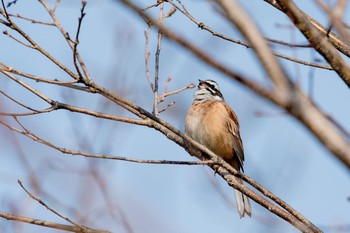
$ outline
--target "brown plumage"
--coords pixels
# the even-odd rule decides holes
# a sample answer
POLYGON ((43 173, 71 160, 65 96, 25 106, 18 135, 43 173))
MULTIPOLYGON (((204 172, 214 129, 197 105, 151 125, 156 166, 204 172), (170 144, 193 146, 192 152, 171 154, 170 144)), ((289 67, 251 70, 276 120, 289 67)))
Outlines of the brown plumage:
MULTIPOLYGON (((194 99, 186 117, 186 133, 192 138, 208 148, 209 149, 222 158, 232 166, 239 171, 243 169, 244 155, 243 146, 239 130, 239 123, 236 115, 232 109, 225 103, 222 95, 216 82, 212 80, 199 81, 198 89, 195 93, 194 99)), ((235 192, 237 207, 240 217, 242 217, 246 214, 251 215, 251 208, 248 197, 235 189, 235 192)))

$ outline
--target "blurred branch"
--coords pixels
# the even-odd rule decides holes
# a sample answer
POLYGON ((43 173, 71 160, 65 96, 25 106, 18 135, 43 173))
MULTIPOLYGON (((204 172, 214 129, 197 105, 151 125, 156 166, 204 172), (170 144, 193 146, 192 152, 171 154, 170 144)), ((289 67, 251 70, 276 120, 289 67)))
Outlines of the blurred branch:
POLYGON ((329 41, 328 32, 326 33, 321 32, 312 24, 308 20, 301 10, 295 5, 293 1, 287 0, 276 0, 285 14, 287 14, 292 21, 310 42, 313 46, 327 61, 333 68, 346 84, 350 89, 350 67, 346 61, 342 58, 338 52, 334 47, 329 41))
POLYGON ((75 232, 83 232, 81 233, 89 232, 94 233, 103 232, 107 232, 105 231, 95 230, 79 224, 62 215, 53 209, 51 208, 45 203, 30 192, 25 188, 20 180, 18 180, 18 182, 21 187, 29 196, 40 204, 42 205, 51 212, 68 222, 75 226, 78 230, 75 232))
POLYGON ((0 217, 9 220, 27 223, 31 224, 50 228, 54 229, 67 231, 79 233, 110 233, 109 231, 99 230, 89 228, 85 227, 83 228, 75 226, 68 225, 51 222, 48 221, 31 218, 15 215, 3 212, 0 211, 0 217))
MULTIPOLYGON (((153 89, 154 95, 153 114, 157 117, 159 117, 159 96, 158 92, 159 86, 159 70, 160 56, 162 41, 162 33, 160 29, 158 29, 157 40, 157 46, 155 56, 155 65, 154 84, 153 89)), ((162 3, 160 4, 159 15, 159 21, 158 21, 162 26, 163 24, 164 16, 163 18, 164 10, 164 4, 162 3)))
POLYGON ((154 87, 153 82, 152 82, 150 73, 149 68, 149 61, 150 55, 149 46, 149 42, 151 30, 151 26, 149 23, 148 26, 147 31, 145 31, 145 66, 146 74, 150 87, 153 93, 154 91, 154 87))
MULTIPOLYGON (((177 0, 181 6, 181 8, 172 1, 166 1, 170 4, 184 15, 194 23, 201 29, 207 31, 213 35, 214 36, 225 40, 231 42, 241 45, 247 48, 253 48, 250 44, 243 41, 234 39, 219 33, 215 31, 205 24, 196 19, 193 15, 190 14, 182 3, 181 1, 177 0)), ((329 70, 333 70, 333 68, 329 66, 316 63, 309 62, 288 56, 285 55, 280 53, 275 52, 271 52, 276 56, 290 61, 297 63, 308 66, 329 70)), ((312 46, 308 45, 298 45, 285 42, 267 38, 264 39, 270 42, 290 47, 296 47, 309 48, 312 46)))
MULTIPOLYGON (((329 42, 333 44, 336 49, 345 55, 345 56, 350 57, 350 49, 348 45, 343 41, 338 36, 331 32, 329 32, 329 29, 320 24, 320 23, 299 9, 299 12, 306 21, 314 26, 314 28, 318 30, 318 32, 322 35, 327 35, 329 42)), ((283 11, 279 1, 275 0, 263 0, 268 3, 272 6, 281 11, 283 11)))
POLYGON ((291 82, 273 55, 271 50, 266 41, 263 37, 258 28, 252 20, 251 18, 239 4, 236 0, 216 0, 222 9, 225 13, 225 17, 235 25, 243 36, 247 39, 263 67, 274 85, 273 90, 276 96, 284 101, 288 101, 290 97, 291 82))
POLYGON ((343 20, 342 20, 346 6, 347 1, 343 0, 338 0, 338 4, 334 7, 328 7, 324 2, 320 0, 316 0, 319 5, 329 17, 329 22, 330 20, 331 27, 335 28, 336 30, 339 34, 342 40, 348 45, 350 44, 350 35, 343 20))

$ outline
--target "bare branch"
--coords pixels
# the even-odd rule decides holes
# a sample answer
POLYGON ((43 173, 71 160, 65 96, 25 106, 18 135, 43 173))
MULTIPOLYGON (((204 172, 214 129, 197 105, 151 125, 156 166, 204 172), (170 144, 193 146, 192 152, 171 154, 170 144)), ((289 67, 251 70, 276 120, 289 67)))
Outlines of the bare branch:
MULTIPOLYGON (((318 30, 318 32, 322 35, 326 35, 326 33, 329 40, 335 47, 338 50, 345 55, 345 56, 350 57, 350 47, 345 43, 336 35, 332 32, 328 33, 328 28, 326 28, 317 21, 299 9, 300 14, 302 15, 304 19, 305 19, 314 26, 314 28, 318 30)), ((282 11, 282 8, 277 0, 263 0, 268 3, 277 9, 282 11)))
POLYGON ((148 6, 142 10, 145 11, 146 11, 152 8, 157 7, 164 2, 161 0, 157 0, 156 3, 153 4, 148 6))
POLYGON ((40 46, 27 34, 21 29, 19 28, 17 24, 16 24, 12 21, 11 17, 8 16, 5 9, 4 10, 0 8, 0 14, 5 15, 8 22, 9 23, 2 22, 2 24, 8 27, 17 32, 31 44, 33 48, 49 59, 51 61, 59 67, 70 76, 75 79, 77 79, 77 76, 65 66, 51 55, 50 53, 45 50, 40 46))
POLYGON ((55 24, 51 23, 38 20, 26 17, 19 14, 9 14, 9 16, 19 18, 30 22, 34 24, 39 24, 49 26, 55 26, 55 24))
POLYGON ((20 180, 18 180, 19 185, 22 187, 22 188, 29 196, 40 204, 42 205, 51 212, 58 216, 59 217, 70 223, 75 226, 78 227, 80 232, 85 232, 89 230, 90 229, 86 227, 74 222, 75 221, 70 220, 69 218, 62 215, 53 209, 51 208, 44 202, 31 193, 25 188, 20 180))
POLYGON ((339 0, 337 5, 336 6, 331 8, 327 6, 324 2, 320 0, 315 0, 329 17, 329 20, 331 24, 331 26, 335 28, 341 37, 348 46, 350 43, 350 34, 345 26, 345 24, 342 19, 346 5, 346 1, 342 0, 339 0))
MULTIPOLYGON (((215 31, 206 25, 202 22, 198 21, 195 17, 190 14, 185 7, 181 2, 182 1, 177 0, 181 6, 183 8, 182 9, 178 6, 172 1, 166 1, 178 10, 184 15, 187 17, 201 29, 209 32, 214 36, 225 40, 231 42, 241 45, 247 48, 252 48, 250 44, 243 41, 234 39, 219 33, 215 31)), ((329 66, 316 63, 309 62, 281 54, 282 53, 273 52, 274 55, 281 58, 294 62, 304 65, 323 69, 332 70, 333 70, 333 68, 329 66)), ((298 47, 309 48, 313 46, 309 45, 298 45, 276 40, 267 38, 265 38, 267 41, 278 44, 290 47, 298 47)))
POLYGON ((20 85, 25 88, 29 91, 33 93, 33 94, 37 96, 46 102, 51 105, 53 104, 53 101, 49 98, 38 91, 36 90, 32 87, 16 77, 10 73, 6 71, 2 70, 0 70, 1 74, 2 73, 11 79, 16 82, 20 85))
POLYGON ((170 76, 167 80, 167 84, 162 95, 161 97, 160 95, 160 102, 163 102, 164 101, 166 97, 176 94, 177 94, 188 89, 191 89, 196 87, 195 84, 191 83, 188 85, 184 87, 174 91, 168 92, 167 91, 169 83, 170 79, 171 80, 170 76))
POLYGON ((314 47, 328 62, 342 79, 350 89, 350 67, 347 62, 343 59, 335 48, 329 43, 327 34, 321 33, 315 26, 310 23, 303 13, 292 1, 286 0, 277 0, 277 1, 281 8, 290 18, 293 22, 310 42, 314 47))
POLYGON ((16 128, 1 120, 0 119, 0 124, 4 125, 9 129, 13 131, 21 134, 35 141, 59 151, 64 154, 68 154, 76 156, 82 156, 90 158, 106 159, 111 160, 117 160, 135 163, 150 164, 158 164, 179 165, 207 165, 218 164, 212 160, 200 161, 182 161, 160 160, 148 160, 142 159, 132 158, 128 156, 114 156, 103 154, 96 154, 69 149, 57 146, 55 144, 43 139, 36 135, 31 132, 20 123, 17 118, 15 118, 18 123, 21 126, 22 130, 16 128))
POLYGON ((80 80, 84 78, 83 77, 79 67, 77 63, 77 55, 78 57, 77 47, 79 43, 79 37, 82 21, 86 13, 84 12, 86 4, 87 4, 86 1, 82 1, 81 14, 78 20, 78 26, 75 39, 73 46, 73 57, 74 65, 80 79, 80 80))
MULTIPOLYGON (((154 93, 154 98, 153 113, 157 118, 159 115, 159 96, 158 92, 159 80, 159 65, 160 59, 159 61, 160 56, 162 40, 162 33, 160 29, 158 29, 157 44, 157 46, 155 56, 155 68, 154 87, 153 91, 154 93)), ((164 4, 162 3, 160 4, 159 17, 159 22, 162 26, 164 17, 163 15, 164 13, 164 4)))
POLYGON ((53 12, 55 12, 59 5, 61 0, 56 0, 55 7, 54 5, 53 12))
POLYGON ((240 6, 237 1, 233 0, 217 0, 225 13, 225 15, 238 29, 242 34, 249 42, 263 66, 266 72, 269 76, 275 86, 276 95, 280 95, 280 98, 289 98, 290 93, 290 81, 273 55, 271 50, 263 37, 260 32, 258 28, 247 13, 240 6))
POLYGON ((149 45, 149 41, 151 29, 151 25, 149 23, 147 31, 145 31, 145 64, 146 74, 150 87, 153 93, 154 91, 154 87, 153 82, 152 82, 150 73, 149 68, 149 60, 150 56, 149 45))
POLYGON ((48 79, 33 75, 23 72, 15 68, 2 63, 0 63, 0 71, 5 71, 22 76, 23 77, 33 80, 37 82, 44 82, 44 83, 60 85, 65 86, 69 86, 69 85, 77 83, 77 80, 67 81, 58 81, 57 79, 53 80, 48 79))
MULTIPOLYGON (((91 80, 91 76, 83 60, 77 50, 75 49, 74 48, 75 44, 72 40, 69 35, 65 30, 59 21, 55 14, 55 11, 51 9, 45 0, 39 0, 39 1, 44 7, 51 17, 53 19, 54 23, 65 39, 70 47, 72 51, 74 56, 78 61, 84 73, 86 79, 89 81, 91 80)), ((85 7, 84 1, 82 1, 82 12, 81 10, 82 13, 85 7)), ((75 76, 75 79, 80 80, 81 77, 80 77, 75 76)), ((78 25, 80 21, 79 19, 78 25)), ((80 28, 79 24, 78 27, 79 28, 80 28)), ((77 32, 77 36, 79 35, 77 32)))
POLYGON ((0 217, 9 220, 27 223, 31 224, 50 228, 55 229, 73 232, 86 233, 111 233, 108 231, 100 230, 88 228, 85 227, 84 232, 80 227, 74 226, 61 224, 47 221, 43 220, 25 217, 11 214, 3 212, 0 211, 0 217))
MULTIPOLYGON (((51 212, 68 222, 75 226, 79 230, 76 232, 105 232, 107 231, 102 231, 91 229, 74 222, 67 217, 64 216, 59 213, 53 209, 48 206, 48 205, 31 193, 25 188, 20 180, 18 180, 18 182, 21 187, 29 196, 40 204, 42 205, 51 212)), ((61 224, 60 226, 62 226, 61 224)))

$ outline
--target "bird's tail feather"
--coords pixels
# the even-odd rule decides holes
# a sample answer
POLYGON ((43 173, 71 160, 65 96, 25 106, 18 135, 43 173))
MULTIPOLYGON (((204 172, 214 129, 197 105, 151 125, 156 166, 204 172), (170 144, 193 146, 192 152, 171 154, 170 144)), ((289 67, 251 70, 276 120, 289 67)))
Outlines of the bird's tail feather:
POLYGON ((251 216, 252 210, 248 197, 239 191, 235 189, 234 190, 235 194, 236 204, 237 209, 240 216, 240 218, 244 217, 246 213, 249 216, 251 216))

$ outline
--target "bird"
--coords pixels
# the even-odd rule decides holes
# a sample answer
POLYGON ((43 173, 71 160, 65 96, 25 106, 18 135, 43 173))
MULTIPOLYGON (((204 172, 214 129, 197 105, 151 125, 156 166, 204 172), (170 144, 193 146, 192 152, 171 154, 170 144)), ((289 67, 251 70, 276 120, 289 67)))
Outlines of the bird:
MULTIPOLYGON (((223 159, 238 171, 244 172, 243 166, 244 158, 244 153, 242 140, 240 136, 240 131, 238 119, 235 113, 225 101, 223 96, 216 81, 210 79, 204 80, 199 80, 198 88, 195 92, 192 103, 188 110, 185 122, 185 131, 187 135, 207 148, 223 159)), ((251 216, 252 210, 250 202, 247 196, 235 189, 234 190, 237 210, 240 217, 241 218, 246 215, 251 216)), ((242 183, 240 179, 237 180, 242 183)))

